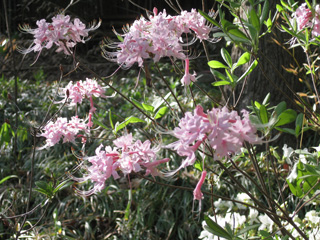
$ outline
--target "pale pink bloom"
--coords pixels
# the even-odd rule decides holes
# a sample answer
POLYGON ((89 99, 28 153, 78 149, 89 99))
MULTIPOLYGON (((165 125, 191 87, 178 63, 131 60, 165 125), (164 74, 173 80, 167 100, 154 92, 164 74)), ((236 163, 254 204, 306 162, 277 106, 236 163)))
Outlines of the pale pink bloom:
POLYGON ((174 173, 187 166, 193 165, 196 159, 196 151, 205 140, 214 150, 214 159, 221 159, 230 155, 240 152, 241 148, 243 145, 244 141, 255 144, 261 142, 260 138, 256 135, 256 130, 250 122, 248 112, 244 111, 242 113, 242 117, 235 111, 230 111, 225 107, 221 108, 214 108, 206 114, 203 112, 203 108, 201 106, 197 106, 193 114, 189 112, 185 113, 185 117, 180 120, 179 127, 176 127, 172 133, 179 140, 166 146, 176 151, 178 155, 185 157, 180 166, 174 173))
POLYGON ((69 99, 70 101, 70 105, 73 106, 78 105, 76 104, 81 104, 83 99, 88 98, 90 99, 90 113, 94 113, 96 109, 93 104, 93 100, 92 97, 99 97, 106 98, 103 87, 99 85, 95 79, 91 79, 87 78, 86 79, 85 81, 80 80, 73 84, 73 83, 74 82, 70 81, 67 86, 60 91, 60 96, 64 98, 64 99, 55 103, 63 103, 67 100, 69 99))
POLYGON ((298 7, 297 9, 294 15, 295 15, 297 23, 298 29, 300 30, 306 27, 308 27, 312 25, 311 20, 312 22, 312 12, 311 10, 307 8, 307 4, 305 3, 298 7))
POLYGON ((45 137, 46 139, 46 143, 42 148, 50 147, 55 145, 55 144, 59 143, 60 139, 63 139, 63 143, 68 142, 75 142, 75 138, 78 136, 79 132, 80 132, 88 133, 87 123, 86 125, 84 121, 83 120, 78 118, 77 116, 73 116, 69 122, 67 118, 63 118, 59 117, 55 122, 51 121, 43 128, 42 132, 39 136, 45 137))
POLYGON ((96 26, 92 25, 91 27, 87 28, 80 20, 76 18, 73 22, 69 20, 71 16, 60 14, 52 18, 52 22, 48 23, 45 19, 40 20, 36 22, 38 28, 34 29, 31 29, 27 26, 22 27, 21 30, 27 33, 30 33, 34 35, 34 41, 28 49, 20 51, 25 54, 34 51, 40 53, 43 48, 52 48, 53 44, 57 46, 56 52, 63 51, 66 55, 70 55, 72 51, 71 49, 79 42, 84 42, 88 36, 88 32, 97 29, 100 25, 100 21, 96 26))
POLYGON ((196 186, 196 187, 193 192, 194 198, 194 200, 199 200, 200 202, 203 198, 203 193, 201 192, 201 188, 205 180, 207 172, 205 171, 203 171, 199 180, 196 186))
POLYGON ((135 63, 142 67, 144 59, 152 58, 154 62, 158 62, 163 57, 172 57, 178 59, 185 59, 186 57, 181 44, 182 34, 194 33, 201 40, 208 39, 208 35, 211 29, 206 24, 206 20, 198 13, 194 9, 189 13, 185 11, 178 16, 171 16, 166 13, 165 9, 161 12, 158 13, 158 9, 154 9, 154 16, 149 16, 149 20, 142 17, 134 22, 131 27, 125 29, 123 35, 121 35, 124 41, 114 44, 108 44, 107 47, 120 49, 116 52, 112 52, 104 51, 105 57, 110 60, 118 62, 122 67, 129 68, 135 63))
POLYGON ((194 199, 193 199, 194 201, 197 200, 199 201, 199 211, 201 211, 202 205, 203 194, 201 190, 201 188, 205 180, 207 173, 206 171, 203 171, 199 180, 196 186, 196 187, 193 192, 194 199))
POLYGON ((157 160, 157 156, 156 154, 161 148, 151 148, 151 142, 148 140, 144 142, 138 141, 134 142, 132 134, 128 134, 113 141, 113 142, 116 147, 112 149, 109 145, 105 150, 101 150, 103 146, 101 144, 95 151, 96 155, 86 158, 90 164, 90 166, 86 167, 87 173, 81 178, 71 177, 75 180, 79 182, 90 180, 94 183, 94 187, 91 190, 83 192, 78 192, 84 195, 89 195, 102 190, 105 186, 105 181, 112 176, 115 179, 119 178, 118 172, 122 172, 122 174, 126 175, 134 172, 138 172, 142 170, 146 170, 146 175, 150 174, 154 176, 160 175, 156 167, 162 163, 169 162, 168 158, 157 160))
POLYGON ((195 75, 196 77, 196 73, 195 72, 191 75, 189 72, 189 60, 187 57, 185 60, 185 73, 181 80, 182 85, 185 86, 189 86, 191 82, 195 82, 196 80, 195 75))

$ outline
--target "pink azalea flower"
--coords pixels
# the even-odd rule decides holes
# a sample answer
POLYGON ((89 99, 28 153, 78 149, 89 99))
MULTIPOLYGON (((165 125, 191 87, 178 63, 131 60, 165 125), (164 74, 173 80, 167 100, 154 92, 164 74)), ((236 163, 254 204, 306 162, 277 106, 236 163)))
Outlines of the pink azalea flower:
POLYGON ((298 7, 295 13, 295 16, 297 21, 298 29, 300 30, 306 27, 311 26, 312 15, 312 11, 311 10, 307 8, 307 4, 305 3, 298 7))
POLYGON ((43 128, 42 132, 39 136, 45 137, 46 139, 46 144, 41 148, 45 148, 53 146, 58 143, 63 137, 63 142, 75 142, 75 139, 80 131, 87 133, 88 133, 88 129, 87 126, 83 120, 78 118, 77 116, 73 116, 69 122, 67 118, 63 118, 59 117, 55 122, 51 121, 43 128))
POLYGON ((94 187, 88 191, 80 192, 78 193, 85 195, 89 195, 102 190, 105 186, 105 181, 112 176, 115 179, 119 178, 118 171, 125 175, 143 170, 145 170, 147 175, 158 176, 159 172, 156 167, 160 164, 170 161, 166 158, 158 161, 156 153, 161 149, 159 148, 151 148, 151 142, 148 140, 144 142, 138 141, 134 142, 132 134, 128 134, 113 141, 113 142, 116 147, 112 149, 110 146, 106 147, 104 151, 101 144, 95 151, 96 155, 86 158, 90 164, 90 166, 86 167, 87 173, 81 178, 71 177, 76 181, 81 182, 90 180, 94 183, 94 187))
POLYGON ((196 75, 195 71, 193 75, 190 75, 189 70, 189 60, 187 57, 185 60, 185 73, 181 80, 182 85, 185 86, 189 86, 191 82, 195 82, 196 80, 195 75, 196 77, 196 75))
POLYGON ((230 111, 225 107, 221 108, 214 108, 206 114, 203 112, 203 108, 201 106, 197 106, 193 114, 190 112, 185 113, 185 117, 180 120, 179 127, 176 127, 172 134, 179 140, 166 146, 176 151, 179 156, 186 157, 182 162, 179 168, 173 172, 173 174, 180 170, 180 169, 194 164, 196 157, 195 153, 201 144, 205 141, 214 149, 214 158, 221 159, 232 154, 238 153, 243 145, 244 141, 251 143, 260 143, 260 139, 256 134, 256 130, 249 120, 249 115, 247 111, 242 111, 242 117, 235 111, 230 111))
POLYGON ((34 40, 29 48, 20 51, 25 54, 32 52, 32 51, 40 53, 43 48, 47 48, 48 49, 55 45, 59 48, 56 49, 57 52, 63 51, 66 55, 70 55, 72 51, 71 49, 79 42, 85 42, 86 37, 88 37, 88 32, 95 30, 100 26, 100 21, 96 26, 92 25, 91 27, 87 28, 80 20, 76 18, 73 22, 69 20, 71 16, 60 14, 52 18, 52 23, 48 23, 45 19, 40 20, 36 22, 38 28, 34 29, 31 29, 27 26, 22 27, 21 30, 27 33, 30 33, 34 35, 34 40))
POLYGON ((194 198, 194 200, 199 200, 200 202, 203 198, 203 193, 201 192, 201 188, 205 180, 207 172, 205 171, 203 171, 200 178, 198 183, 197 183, 196 187, 193 192, 194 198))
MULTIPOLYGON (((165 9, 161 12, 154 8, 154 16, 149 16, 149 19, 141 18, 133 23, 132 26, 124 30, 124 34, 122 35, 123 41, 115 44, 108 44, 107 47, 120 49, 116 52, 112 52, 104 51, 105 57, 109 60, 118 62, 122 67, 129 68, 135 63, 138 63, 139 67, 142 67, 144 59, 152 58, 155 63, 163 57, 172 57, 178 59, 185 59, 186 57, 181 44, 182 34, 194 33, 200 40, 208 39, 208 35, 211 29, 206 24, 206 20, 198 13, 194 9, 190 12, 183 11, 179 16, 171 16, 166 13, 165 9)), ((189 76, 192 78, 195 76, 189 76)))

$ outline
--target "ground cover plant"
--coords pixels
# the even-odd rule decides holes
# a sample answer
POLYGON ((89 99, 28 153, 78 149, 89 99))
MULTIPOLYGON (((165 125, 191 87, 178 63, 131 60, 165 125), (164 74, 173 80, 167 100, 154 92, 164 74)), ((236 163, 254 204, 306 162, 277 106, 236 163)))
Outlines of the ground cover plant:
MULTIPOLYGON (((275 1, 216 0, 212 11, 206 11, 205 0, 202 9, 183 10, 179 2, 166 1, 176 14, 168 14, 165 9, 145 9, 145 14, 123 29, 123 33, 113 30, 115 38, 105 38, 101 45, 102 57, 118 66, 110 76, 102 76, 90 68, 84 59, 77 55, 77 46, 90 40, 90 35, 100 27, 101 21, 97 20, 89 24, 67 14, 74 1, 50 19, 40 19, 33 25, 21 25, 19 29, 33 37, 29 45, 16 47, 20 53, 34 56, 33 66, 37 64, 42 54, 52 49, 72 63, 73 68, 67 71, 60 64, 58 81, 49 84, 45 70, 40 70, 33 74, 33 80, 8 79, 2 75, 1 114, 0 145, 1 149, 0 208, 0 239, 254 239, 320 239, 319 190, 320 186, 319 151, 319 95, 318 48, 320 41, 320 5, 315 2, 275 1), (241 103, 255 73, 261 73, 260 85, 268 83, 273 87, 273 91, 264 95, 262 100, 250 99, 250 105, 243 107, 241 103), (278 66, 268 57, 263 41, 270 39, 290 56, 290 66, 278 66), (209 46, 221 43, 220 55, 213 60, 209 46), (196 63, 200 55, 206 56, 206 71, 198 70, 196 63), (18 89, 22 94, 11 97, 10 88, 18 89), (274 95, 280 94, 285 99, 274 103, 274 95), (285 36, 286 42, 278 42, 277 34, 285 36), (75 80, 72 76, 83 72, 83 78, 75 80), (292 87, 292 80, 301 85, 298 90, 292 87), (279 69, 291 73, 288 80, 279 69), (295 56, 302 49, 303 58, 295 56), (265 63, 273 70, 265 71, 265 63), (271 72, 276 73, 277 79, 272 78, 271 72)), ((13 42, 10 36, 2 45, 2 53, 5 57, 7 49, 13 49, 13 42)))

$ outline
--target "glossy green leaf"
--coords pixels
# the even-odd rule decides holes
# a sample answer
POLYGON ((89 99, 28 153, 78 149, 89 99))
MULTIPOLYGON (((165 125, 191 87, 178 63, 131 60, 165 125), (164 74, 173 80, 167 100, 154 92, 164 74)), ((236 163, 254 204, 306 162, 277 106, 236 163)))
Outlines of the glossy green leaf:
POLYGON ((286 110, 287 105, 285 101, 283 101, 279 103, 276 107, 274 111, 274 112, 278 118, 279 115, 280 116, 281 113, 286 110))
POLYGON ((229 67, 220 62, 216 60, 213 60, 208 62, 209 67, 213 68, 214 69, 225 68, 229 68, 229 67))
POLYGON ((221 55, 224 60, 228 65, 231 69, 232 66, 232 60, 230 55, 226 49, 224 48, 222 48, 221 51, 221 55))
POLYGON ((246 71, 245 71, 243 75, 237 79, 237 82, 239 82, 243 79, 255 69, 258 64, 257 60, 253 61, 246 71))
POLYGON ((264 124, 268 123, 269 119, 266 107, 263 105, 261 105, 260 108, 260 118, 263 124, 264 124))
POLYGON ((154 107, 150 105, 143 103, 142 104, 143 109, 144 109, 149 112, 153 113, 154 111, 154 107))
POLYGON ((281 113, 278 118, 279 120, 276 124, 275 126, 277 127, 280 126, 291 123, 292 122, 296 120, 297 114, 294 110, 290 109, 287 109, 281 113))
POLYGON ((197 160, 194 165, 195 168, 201 172, 203 171, 202 161, 198 160, 197 160))
POLYGON ((113 123, 111 110, 110 108, 109 113, 109 122, 112 129, 114 129, 114 124, 113 123))
POLYGON ((298 115, 296 119, 295 126, 295 135, 298 136, 300 135, 301 130, 303 126, 304 115, 305 114, 302 113, 298 114, 298 115))
POLYGON ((236 64, 236 67, 238 67, 247 63, 250 61, 250 53, 246 52, 242 54, 238 60, 236 64))
POLYGON ((7 176, 0 180, 0 185, 4 182, 12 178, 18 178, 18 176, 16 175, 10 175, 8 176, 7 176))
POLYGON ((213 75, 217 77, 223 81, 228 81, 228 78, 223 74, 216 70, 212 69, 209 70, 211 71, 213 75))
POLYGON ((218 81, 213 83, 212 82, 212 86, 218 86, 228 85, 232 84, 228 81, 218 81))
POLYGON ((255 9, 253 7, 250 12, 250 17, 251 23, 254 27, 259 34, 260 28, 260 21, 258 17, 255 9))
POLYGON ((215 20, 212 18, 206 13, 199 9, 198 12, 208 21, 214 25, 220 28, 220 24, 215 20))
POLYGON ((278 131, 290 134, 296 136, 295 131, 294 129, 286 128, 275 127, 275 129, 279 130, 278 131))
POLYGON ((264 4, 260 18, 260 25, 262 25, 269 15, 269 0, 266 0, 264 3, 264 4))
POLYGON ((121 122, 122 123, 117 122, 115 128, 115 133, 116 133, 120 130, 127 126, 128 124, 133 123, 145 122, 145 121, 136 117, 131 116, 127 118, 126 117, 125 121, 121 122))
POLYGON ((155 115, 155 117, 153 118, 157 119, 161 118, 168 112, 169 108, 165 106, 165 107, 160 108, 155 115))
POLYGON ((204 219, 207 225, 206 227, 205 225, 205 229, 214 234, 220 237, 222 237, 229 240, 232 240, 233 238, 229 233, 216 223, 209 217, 206 215, 204 215, 204 219))

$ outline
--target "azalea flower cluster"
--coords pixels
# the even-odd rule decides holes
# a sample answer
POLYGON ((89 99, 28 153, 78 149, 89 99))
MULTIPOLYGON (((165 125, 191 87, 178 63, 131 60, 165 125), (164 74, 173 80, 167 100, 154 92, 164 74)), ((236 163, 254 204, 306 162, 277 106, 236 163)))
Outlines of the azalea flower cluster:
POLYGON ((191 112, 187 112, 184 117, 180 121, 179 126, 175 128, 172 134, 179 140, 166 146, 175 150, 180 156, 184 156, 186 157, 177 171, 182 168, 194 164, 196 159, 195 152, 201 144, 205 141, 215 150, 214 156, 216 159, 226 157, 232 154, 239 152, 245 141, 252 143, 259 143, 260 139, 256 134, 256 128, 250 123, 248 111, 242 110, 242 117, 235 111, 230 111, 225 107, 221 108, 214 108, 206 113, 204 113, 203 109, 199 104, 195 109, 193 115, 191 112))
POLYGON ((67 142, 75 142, 76 137, 81 131, 87 134, 89 130, 87 125, 84 120, 81 119, 77 116, 73 116, 70 121, 69 121, 65 118, 60 117, 55 120, 57 121, 51 121, 44 126, 43 131, 39 136, 47 138, 46 139, 46 143, 42 148, 52 147, 53 146, 58 143, 62 138, 64 143, 67 142))
POLYGON ((306 3, 305 3, 298 7, 295 13, 294 14, 295 17, 297 22, 298 29, 301 30, 307 27, 311 27, 312 29, 312 35, 316 37, 320 35, 320 6, 318 5, 316 5, 314 11, 308 8, 306 3))
POLYGON ((121 171, 125 175, 129 174, 132 172, 138 172, 144 169, 148 175, 156 176, 160 174, 156 168, 159 164, 164 163, 169 161, 169 159, 165 158, 161 160, 156 160, 157 156, 156 154, 161 148, 151 148, 151 143, 148 139, 143 143, 139 140, 134 142, 133 139, 132 134, 128 134, 113 141, 115 147, 108 146, 104 147, 101 145, 95 150, 96 156, 87 157, 88 162, 91 164, 87 169, 88 174, 81 178, 72 177, 79 182, 90 180, 94 183, 94 187, 88 191, 81 192, 81 194, 88 195, 101 191, 105 186, 105 181, 112 176, 115 180, 120 177, 117 171, 121 171))
POLYGON ((100 25, 100 21, 97 25, 87 28, 78 18, 74 18, 73 23, 70 19, 71 16, 60 14, 52 18, 52 22, 50 23, 43 19, 37 21, 36 23, 38 27, 35 29, 31 29, 29 26, 25 25, 20 29, 23 31, 34 35, 34 40, 32 44, 28 49, 22 50, 22 53, 26 54, 33 51, 36 52, 41 52, 43 48, 50 49, 54 44, 58 47, 56 51, 57 52, 63 51, 65 55, 70 55, 71 49, 79 42, 84 43, 89 31, 96 30, 100 25))
MULTIPOLYGON (((61 96, 65 99, 63 100, 64 102, 67 98, 71 100, 70 105, 75 106, 73 105, 81 104, 83 99, 88 98, 90 98, 90 102, 92 102, 92 96, 99 97, 106 97, 104 93, 105 92, 103 88, 99 85, 95 79, 92 79, 86 78, 85 82, 81 80, 74 83, 71 81, 68 83, 66 87, 62 89, 61 94, 61 96)), ((93 111, 94 113, 94 110, 90 110, 93 111)))
POLYGON ((123 35, 117 34, 123 41, 114 45, 115 48, 120 49, 116 52, 110 52, 104 51, 106 58, 117 62, 124 67, 129 68, 135 63, 137 62, 140 67, 142 67, 144 59, 151 58, 157 63, 161 57, 172 57, 180 59, 186 59, 181 43, 183 43, 182 38, 182 34, 194 33, 200 40, 208 39, 209 37, 210 27, 206 24, 206 20, 193 8, 191 12, 183 11, 177 16, 172 16, 167 14, 165 9, 160 14, 156 8, 154 10, 154 16, 150 16, 148 20, 142 17, 134 22, 132 26, 125 30, 123 35))
MULTIPOLYGON (((93 126, 92 115, 96 109, 93 104, 92 96, 99 97, 106 97, 104 93, 103 87, 98 84, 96 80, 87 78, 85 81, 80 80, 75 83, 74 84, 71 80, 65 88, 62 88, 61 95, 64 99, 61 101, 54 103, 63 103, 70 99, 70 106, 75 106, 79 103, 80 105, 85 97, 90 98, 90 108, 88 120, 88 123, 86 123, 87 120, 80 119, 76 116, 72 117, 70 121, 68 122, 67 118, 63 118, 59 117, 56 121, 51 121, 43 128, 42 132, 39 136, 46 137, 46 144, 42 148, 50 147, 55 145, 55 144, 59 143, 60 139, 63 138, 63 142, 75 142, 75 137, 83 137, 83 134, 77 134, 81 131, 85 133, 89 133, 89 128, 93 126)), ((83 143, 85 142, 85 138, 83 138, 83 143)))

